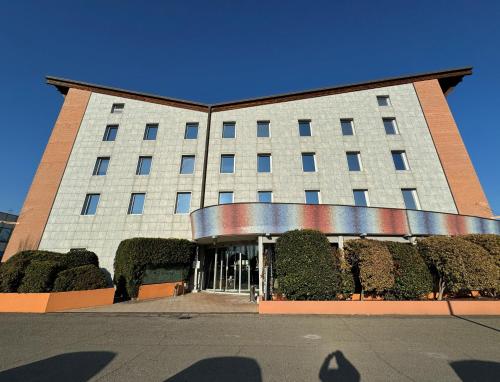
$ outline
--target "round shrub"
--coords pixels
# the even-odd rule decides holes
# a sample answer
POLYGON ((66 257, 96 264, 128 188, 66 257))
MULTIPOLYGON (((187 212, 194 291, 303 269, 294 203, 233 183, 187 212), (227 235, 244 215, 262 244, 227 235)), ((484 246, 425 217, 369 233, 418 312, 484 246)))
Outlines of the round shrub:
POLYGON ((471 234, 462 236, 459 237, 480 246, 486 250, 493 258, 495 262, 497 269, 497 273, 499 277, 497 281, 496 292, 498 293, 500 290, 500 235, 490 234, 471 234))
POLYGON ((387 297, 391 297, 398 300, 412 300, 419 299, 433 291, 433 277, 424 260, 417 251, 415 246, 405 243, 386 241, 385 244, 392 256, 394 267, 394 273, 395 281, 393 289, 387 297))
POLYGON ((94 265, 85 265, 76 267, 62 271, 57 276, 54 283, 53 292, 59 292, 71 291, 90 290, 99 289, 108 287, 105 275, 99 268, 94 265))
POLYGON ((286 232, 276 241, 276 273, 280 291, 290 300, 330 300, 335 299, 339 286, 339 275, 335 267, 335 262, 331 247, 325 235, 318 231, 310 230, 295 230, 286 232))
POLYGON ((18 293, 39 293, 50 292, 57 274, 61 268, 61 266, 59 262, 47 260, 46 261, 34 260, 26 267, 22 282, 18 289, 18 293))
POLYGON ((69 269, 78 267, 86 265, 92 265, 97 268, 99 267, 99 263, 97 255, 93 252, 85 250, 72 250, 65 254, 59 254, 58 258, 61 264, 64 269, 69 269))

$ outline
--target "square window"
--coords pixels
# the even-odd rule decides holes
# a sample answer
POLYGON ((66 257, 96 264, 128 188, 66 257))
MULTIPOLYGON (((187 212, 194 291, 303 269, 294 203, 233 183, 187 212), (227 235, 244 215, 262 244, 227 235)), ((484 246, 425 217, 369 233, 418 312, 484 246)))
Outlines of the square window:
POLYGON ((270 125, 269 121, 258 121, 257 124, 257 137, 269 137, 270 135, 270 125))
POLYGON ((311 129, 310 120, 299 120, 298 125, 299 123, 299 135, 302 136, 311 136, 311 129))
POLYGON ((369 190, 353 190, 354 202, 355 206, 369 206, 368 191, 369 190))
POLYGON ((87 194, 85 198, 84 204, 81 213, 81 215, 95 215, 97 207, 99 202, 100 196, 100 194, 87 194))
POLYGON ((221 155, 221 159, 220 170, 221 173, 234 173, 234 162, 235 158, 234 155, 221 155))
POLYGON ((224 122, 223 125, 222 138, 235 138, 235 123, 233 122, 224 122))
POLYGON ((122 103, 116 103, 114 104, 113 104, 111 109, 111 113, 115 114, 122 113, 124 109, 124 104, 122 103))
POLYGON ((319 204, 320 202, 320 191, 316 190, 306 190, 305 193, 305 200, 306 204, 319 204))
POLYGON ((184 139, 197 139, 198 135, 198 123, 187 123, 186 126, 185 130, 185 134, 184 139))
POLYGON ((257 171, 260 173, 267 173, 271 172, 271 155, 269 154, 258 154, 257 159, 258 160, 257 167, 257 171))
POLYGON ((219 192, 219 204, 232 204, 233 202, 233 192, 219 192))
POLYGON ((405 206, 406 209, 410 209, 419 210, 421 209, 416 189, 402 189, 402 195, 404 200, 405 206))
POLYGON ((387 135, 394 135, 398 134, 398 129, 397 127, 395 118, 383 118, 383 122, 385 130, 387 135))
POLYGON ((140 156, 138 162, 136 171, 136 175, 149 175, 150 173, 151 166, 152 162, 152 157, 150 156, 140 156))
POLYGON ((390 106, 390 100, 389 96, 385 95, 381 95, 383 96, 377 96, 378 107, 379 106, 390 106))
POLYGON ((181 159, 181 163, 180 174, 193 174, 194 170, 195 160, 195 156, 193 155, 183 155, 181 159))
POLYGON ((190 192, 178 192, 177 195, 176 201, 175 214, 185 214, 189 213, 190 208, 191 194, 190 192))
POLYGON ((145 128, 144 138, 142 139, 147 140, 156 140, 158 128, 158 124, 147 124, 145 128))
POLYGON ((303 171, 306 172, 314 172, 316 171, 315 158, 315 154, 313 153, 302 153, 302 159, 303 171))
POLYGON ((132 193, 129 205, 128 214, 135 215, 139 215, 143 213, 144 204, 145 198, 145 193, 132 193))
POLYGON ((391 151, 392 156, 394 164, 396 170, 409 170, 409 168, 407 160, 405 151, 391 151))
POLYGON ((118 125, 107 125, 105 131, 103 138, 103 141, 115 141, 117 134, 118 129, 118 125))
POLYGON ((272 192, 270 191, 258 191, 258 201, 261 203, 272 203, 272 192))
POLYGON ((360 154, 359 152, 347 152, 346 154, 349 171, 361 171, 362 169, 361 163, 360 154))
POLYGON ((353 120, 351 119, 342 119, 341 122, 341 127, 342 135, 347 136, 349 136, 354 135, 354 131, 353 120))
POLYGON ((106 175, 110 159, 110 157, 98 157, 95 164, 93 172, 93 175, 106 175))

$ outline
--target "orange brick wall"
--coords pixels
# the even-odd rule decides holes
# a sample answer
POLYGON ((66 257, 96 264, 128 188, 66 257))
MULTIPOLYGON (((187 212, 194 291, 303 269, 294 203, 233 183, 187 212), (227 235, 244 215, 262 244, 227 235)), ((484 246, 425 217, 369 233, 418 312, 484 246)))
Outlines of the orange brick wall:
POLYGON ((89 91, 70 88, 65 98, 64 103, 54 127, 26 198, 16 226, 10 239, 2 260, 6 260, 20 250, 38 248, 43 233, 60 183, 83 117, 91 94, 89 91))
POLYGON ((472 215, 484 217, 492 217, 492 212, 478 178, 449 107, 438 80, 430 80, 415 82, 414 86, 418 97, 432 137, 445 174, 458 210, 458 214, 472 215))

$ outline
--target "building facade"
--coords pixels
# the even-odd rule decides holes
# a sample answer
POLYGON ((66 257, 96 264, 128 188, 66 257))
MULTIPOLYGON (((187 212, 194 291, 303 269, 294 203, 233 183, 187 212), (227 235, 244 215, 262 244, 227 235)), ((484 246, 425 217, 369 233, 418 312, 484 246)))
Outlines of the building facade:
POLYGON ((27 248, 67 251, 76 248, 86 248, 97 253, 102 266, 112 273, 114 256, 120 241, 133 237, 174 237, 195 240, 200 244, 194 282, 194 288, 243 292, 255 284, 260 290, 266 251, 272 251, 272 244, 279 235, 289 229, 314 228, 325 232, 333 243, 340 246, 344 240, 368 236, 406 240, 422 235, 479 232, 500 233, 499 222, 491 219, 492 213, 444 96, 472 71, 470 67, 289 94, 211 105, 206 105, 51 77, 46 80, 66 97, 31 187, 5 257, 27 248))
POLYGON ((2 258, 16 223, 18 216, 10 213, 0 212, 0 261, 2 258))

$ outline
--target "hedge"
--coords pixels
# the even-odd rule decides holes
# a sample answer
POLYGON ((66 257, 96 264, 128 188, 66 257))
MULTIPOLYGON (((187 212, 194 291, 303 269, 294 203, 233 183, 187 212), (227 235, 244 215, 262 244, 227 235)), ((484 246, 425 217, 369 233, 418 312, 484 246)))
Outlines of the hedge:
POLYGON ((57 275, 61 268, 61 264, 57 261, 45 260, 32 260, 25 270, 25 274, 22 280, 22 282, 18 289, 18 293, 41 293, 50 292, 57 275))
POLYGON ((279 291, 285 294, 286 298, 290 300, 330 300, 335 298, 338 292, 340 280, 339 272, 335 268, 335 262, 331 247, 325 235, 318 231, 310 230, 295 230, 284 233, 276 242, 276 273, 279 291))
POLYGON ((471 234, 465 235, 459 237, 464 239, 480 246, 486 250, 493 258, 495 262, 497 269, 497 276, 498 276, 496 288, 497 294, 500 290, 500 235, 490 234, 471 234))
POLYGON ((346 260, 344 251, 339 249, 334 249, 333 251, 335 266, 339 273, 339 280, 338 291, 346 297, 355 292, 356 282, 351 266, 347 260, 346 260))
POLYGON ((171 239, 153 238, 134 238, 123 240, 117 250, 114 262, 114 283, 116 286, 116 296, 122 299, 137 298, 139 287, 142 283, 144 273, 146 269, 177 267, 182 266, 188 268, 193 260, 195 251, 195 244, 187 240, 170 238, 171 239))
POLYGON ((55 280, 53 290, 55 292, 89 290, 105 288, 107 287, 107 281, 105 275, 99 268, 94 265, 83 265, 60 272, 55 280))

